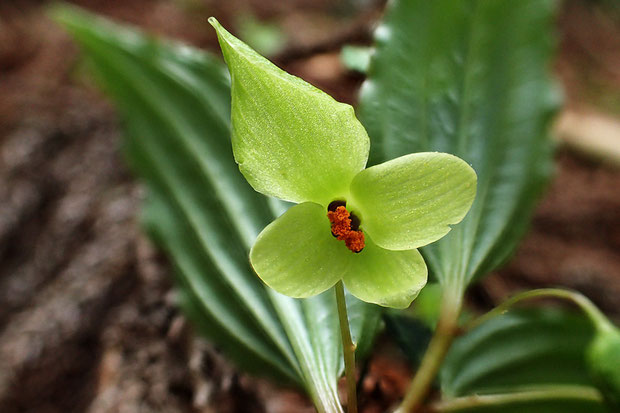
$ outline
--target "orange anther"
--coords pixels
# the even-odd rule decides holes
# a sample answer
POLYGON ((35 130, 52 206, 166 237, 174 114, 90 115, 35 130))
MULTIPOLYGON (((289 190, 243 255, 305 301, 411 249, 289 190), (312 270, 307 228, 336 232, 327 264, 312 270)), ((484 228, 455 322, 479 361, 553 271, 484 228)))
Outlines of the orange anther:
POLYGON ((338 240, 344 240, 347 247, 354 252, 360 252, 365 246, 363 231, 353 230, 351 228, 351 216, 344 206, 338 206, 336 209, 327 213, 328 218, 331 224, 331 231, 333 235, 337 237, 338 240))
POLYGON ((361 251, 365 246, 365 240, 364 235, 362 231, 350 231, 347 235, 345 239, 345 243, 348 249, 352 251, 357 253, 361 251))
POLYGON ((351 231, 351 221, 349 213, 344 206, 338 206, 335 211, 328 211, 328 218, 332 225, 331 224, 332 233, 339 239, 345 239, 339 237, 343 237, 351 231))

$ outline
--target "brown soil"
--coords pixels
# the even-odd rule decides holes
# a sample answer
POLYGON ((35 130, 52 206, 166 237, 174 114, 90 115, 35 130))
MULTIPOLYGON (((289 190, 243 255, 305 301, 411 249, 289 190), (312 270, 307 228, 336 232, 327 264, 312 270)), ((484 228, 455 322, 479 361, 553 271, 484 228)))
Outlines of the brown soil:
MULTIPOLYGON (((44 16, 45 1, 19 0, 0 3, 0 252, 0 412, 272 412, 313 411, 305 398, 292 390, 276 388, 264 380, 250 378, 234 370, 208 342, 194 336, 174 305, 169 268, 140 232, 136 221, 141 191, 123 165, 118 149, 120 132, 115 113, 98 92, 86 84, 77 64, 77 51, 67 36, 44 16)), ((608 312, 619 315, 620 283, 620 173, 565 150, 558 154, 558 172, 535 216, 531 231, 509 265, 473 290, 472 303, 484 308, 517 289, 560 284, 583 291, 608 312)), ((256 0, 214 1, 84 0, 75 2, 93 10, 202 47, 215 48, 215 39, 197 10, 207 10, 232 23, 237 10, 253 11, 257 16, 279 22, 290 36, 290 46, 275 58, 293 72, 332 93, 338 99, 351 102, 362 79, 343 70, 336 51, 343 42, 368 40, 372 21, 380 14, 380 1, 346 14, 326 1, 299 0, 287 2, 256 0)), ((567 88, 570 106, 595 105, 612 112, 620 98, 620 75, 619 21, 576 0, 567 2, 559 19, 561 50, 556 67, 567 88)), ((410 372, 388 341, 373 359, 363 386, 367 412, 380 412, 400 397, 410 372)))

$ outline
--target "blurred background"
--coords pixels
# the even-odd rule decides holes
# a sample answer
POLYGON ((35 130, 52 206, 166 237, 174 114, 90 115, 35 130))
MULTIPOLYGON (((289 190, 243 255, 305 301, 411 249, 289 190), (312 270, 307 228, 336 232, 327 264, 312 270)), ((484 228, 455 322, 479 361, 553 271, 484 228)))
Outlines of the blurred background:
MULTIPOLYGON (((209 343, 195 336, 175 306, 169 265, 139 230, 138 213, 142 191, 125 166, 119 150, 121 132, 115 112, 83 66, 78 49, 65 32, 46 17, 46 0, 1 0, 0 5, 0 412, 265 412, 314 411, 301 394, 237 372, 209 343)), ((620 34, 620 8, 615 1, 564 0, 557 17, 557 54, 552 68, 565 95, 565 106, 555 123, 557 171, 536 212, 531 229, 514 258, 503 269, 470 290, 469 306, 486 309, 517 290, 557 284, 582 291, 612 317, 620 315, 620 34)), ((288 71, 299 76, 345 102, 354 103, 363 75, 344 68, 340 52, 344 45, 370 45, 372 32, 386 2, 378 0, 230 0, 84 0, 72 2, 92 11, 162 36, 174 38, 219 54, 215 34, 205 19, 211 15, 288 71)), ((384 339, 371 361, 361 391, 387 405, 401 396, 411 374, 392 344, 384 339)))

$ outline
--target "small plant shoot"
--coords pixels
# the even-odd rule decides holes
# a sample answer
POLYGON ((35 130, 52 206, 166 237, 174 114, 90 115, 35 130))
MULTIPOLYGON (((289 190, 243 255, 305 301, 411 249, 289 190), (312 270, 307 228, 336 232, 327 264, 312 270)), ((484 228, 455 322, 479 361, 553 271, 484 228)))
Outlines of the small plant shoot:
POLYGON ((561 102, 548 69, 554 52, 553 25, 558 3, 548 0, 390 0, 376 30, 372 45, 345 45, 342 59, 364 79, 355 109, 275 65, 227 30, 213 16, 207 21, 215 29, 223 58, 186 46, 169 42, 115 24, 71 6, 55 5, 50 14, 77 39, 98 79, 118 107, 126 133, 123 144, 129 163, 147 190, 143 220, 150 235, 174 265, 180 306, 203 334, 240 369, 304 391, 319 413, 365 412, 374 393, 357 396, 377 335, 385 325, 385 339, 397 343, 412 360, 412 377, 385 413, 457 412, 470 413, 614 413, 620 410, 620 329, 585 296, 569 289, 547 288, 517 292, 479 311, 466 300, 467 288, 508 261, 527 228, 537 200, 552 174, 553 164, 549 125, 561 102), (542 297, 568 305, 559 307, 514 308, 542 297), (339 392, 339 379, 346 377, 346 397, 339 392))
POLYGON ((294 297, 309 297, 323 292, 341 280, 352 294, 364 301, 397 308, 406 308, 427 282, 427 269, 417 248, 437 240, 450 231, 450 225, 461 221, 471 206, 476 192, 476 175, 472 168, 459 158, 445 153, 421 153, 408 155, 365 169, 370 143, 365 129, 357 119, 351 106, 339 102, 300 79, 284 72, 225 30, 215 19, 209 21, 217 31, 223 53, 231 74, 232 114, 232 142, 235 159, 248 182, 259 192, 298 203, 262 231, 250 253, 251 264, 265 283, 280 293, 294 297))

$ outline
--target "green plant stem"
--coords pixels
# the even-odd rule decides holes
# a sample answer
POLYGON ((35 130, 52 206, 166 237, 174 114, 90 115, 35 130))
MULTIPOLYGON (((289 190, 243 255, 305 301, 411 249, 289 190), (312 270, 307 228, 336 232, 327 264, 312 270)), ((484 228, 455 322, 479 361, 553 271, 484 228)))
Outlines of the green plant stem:
POLYGON ((335 286, 336 297, 343 350, 347 391, 347 413, 357 413, 356 377, 355 362, 355 352, 356 346, 351 337, 345 297, 343 282, 339 281, 335 286))
POLYGON ((444 294, 442 300, 440 316, 437 326, 418 370, 401 404, 398 408, 395 413, 400 413, 415 412, 422 404, 427 396, 436 375, 451 345, 458 327, 458 319, 462 305, 463 293, 460 288, 454 289, 444 288, 444 294))
POLYGON ((536 389, 530 389, 501 394, 483 395, 474 395, 456 398, 435 403, 432 405, 433 411, 440 412, 453 412, 457 411, 483 407, 495 406, 500 410, 502 405, 525 402, 551 400, 558 399, 577 400, 597 402, 602 402, 602 397, 599 391, 593 387, 578 385, 550 385, 546 386, 540 386, 536 389))
POLYGON ((565 299, 570 301, 579 306, 599 330, 613 330, 613 325, 605 316, 587 297, 578 292, 570 290, 553 288, 546 288, 528 291, 518 294, 508 299, 493 309, 467 324, 464 329, 470 330, 493 318, 506 312, 515 304, 524 300, 543 297, 551 297, 565 299))

